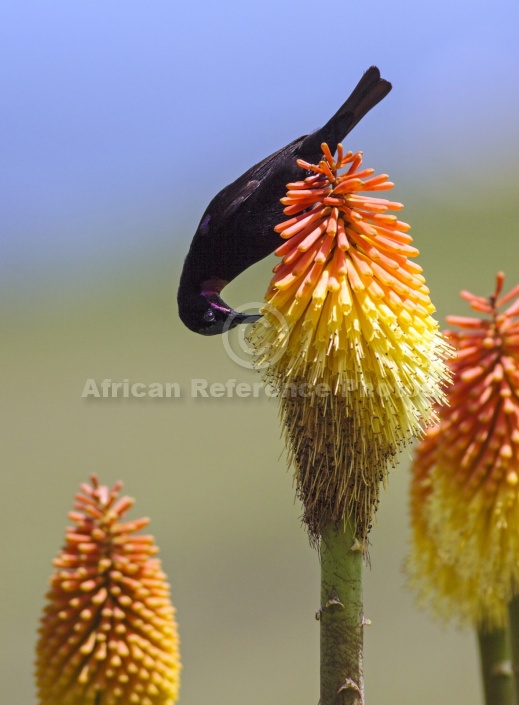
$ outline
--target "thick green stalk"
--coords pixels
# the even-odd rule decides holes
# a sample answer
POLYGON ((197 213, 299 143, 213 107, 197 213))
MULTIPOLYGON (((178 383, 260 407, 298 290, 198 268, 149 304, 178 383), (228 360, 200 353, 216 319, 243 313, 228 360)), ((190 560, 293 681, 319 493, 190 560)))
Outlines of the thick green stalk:
POLYGON ((483 684, 486 705, 515 705, 516 701, 515 690, 511 658, 510 638, 507 628, 488 632, 478 631, 478 637, 483 684))
POLYGON ((320 705, 363 705, 364 699, 363 666, 363 633, 364 623, 362 589, 362 574, 363 562, 362 547, 356 539, 349 523, 345 522, 337 527, 332 523, 328 524, 321 536, 321 607, 318 614, 320 621, 321 678, 320 697, 320 705))
POLYGON ((519 596, 512 599, 509 605, 509 623, 510 635, 511 657, 512 669, 515 679, 516 698, 519 702, 519 596))

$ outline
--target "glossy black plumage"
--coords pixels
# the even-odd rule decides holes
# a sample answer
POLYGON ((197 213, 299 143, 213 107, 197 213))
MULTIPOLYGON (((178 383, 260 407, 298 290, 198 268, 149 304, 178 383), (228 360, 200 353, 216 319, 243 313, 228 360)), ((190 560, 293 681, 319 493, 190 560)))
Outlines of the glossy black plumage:
POLYGON ((298 138, 252 167, 240 177, 220 191, 209 204, 202 217, 185 260, 178 292, 179 315, 186 326, 193 331, 209 335, 219 333, 225 329, 250 320, 233 310, 219 296, 221 289, 247 268, 275 250, 282 241, 273 228, 283 220, 283 207, 280 201, 286 191, 286 184, 304 178, 306 172, 295 164, 298 158, 316 164, 322 156, 321 143, 327 142, 333 154, 337 146, 370 109, 386 96, 392 85, 380 77, 379 69, 371 67, 363 76, 349 98, 323 127, 312 133, 298 138))

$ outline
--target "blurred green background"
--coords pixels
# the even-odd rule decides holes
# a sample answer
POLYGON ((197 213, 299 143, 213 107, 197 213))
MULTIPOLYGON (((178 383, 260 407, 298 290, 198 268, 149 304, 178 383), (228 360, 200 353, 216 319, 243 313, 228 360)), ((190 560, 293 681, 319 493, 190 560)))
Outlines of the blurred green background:
MULTIPOLYGON (((280 435, 275 399, 191 399, 190 379, 257 381, 258 376, 229 359, 221 339, 204 339, 185 330, 176 317, 175 296, 181 264, 197 222, 211 196, 255 161, 330 116, 369 65, 377 62, 396 88, 356 130, 347 146, 365 149, 366 165, 389 173, 397 185, 394 199, 403 201, 440 321, 449 313, 468 312, 457 291, 464 288, 486 295, 493 290, 496 271, 505 269, 508 289, 519 280, 517 249, 519 207, 515 173, 519 167, 517 90, 511 96, 510 76, 518 67, 516 3, 475 4, 467 18, 466 4, 458 1, 411 8, 404 2, 348 8, 335 1, 326 7, 302 2, 295 17, 292 5, 191 4, 181 9, 160 1, 150 7, 133 3, 32 3, 0 9, 6 123, 9 136, 2 182, 1 419, 0 519, 1 523, 0 679, 3 703, 34 705, 33 646, 52 559, 61 544, 74 493, 93 471, 107 484, 122 478, 125 492, 138 499, 132 516, 149 515, 178 612, 184 667, 180 703, 241 705, 317 703, 318 697, 318 650, 319 564, 303 530, 280 435), (181 399, 81 399, 86 381, 179 382, 181 399)), ((371 539, 371 568, 366 570, 366 682, 367 701, 398 705, 481 702, 474 636, 443 628, 416 609, 401 570, 408 539, 407 496, 409 455, 405 453, 384 494, 371 539)), ((262 300, 274 259, 257 264, 225 290, 231 304, 262 300)))

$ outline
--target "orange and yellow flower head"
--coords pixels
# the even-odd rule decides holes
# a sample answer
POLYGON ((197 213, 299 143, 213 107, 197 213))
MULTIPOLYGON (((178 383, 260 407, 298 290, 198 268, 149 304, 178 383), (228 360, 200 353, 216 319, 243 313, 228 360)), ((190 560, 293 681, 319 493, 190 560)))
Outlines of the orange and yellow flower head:
POLYGON ((282 199, 288 219, 275 228, 285 242, 275 251, 280 260, 268 290, 262 320, 256 324, 250 339, 257 352, 258 366, 266 368, 266 377, 279 391, 290 456, 294 464, 298 491, 305 507, 304 517, 312 538, 317 538, 325 522, 351 516, 361 537, 368 532, 382 479, 398 450, 418 435, 433 416, 433 404, 443 401, 442 385, 448 379, 444 359, 449 349, 430 314, 434 311, 420 266, 413 261, 419 251, 411 245, 410 227, 389 211, 400 211, 402 204, 365 194, 393 188, 386 174, 374 176, 374 170, 362 168, 362 153, 345 153, 339 144, 335 160, 326 144, 322 144, 323 158, 316 166, 299 160, 298 164, 310 174, 304 180, 289 184, 286 198, 282 199))
POLYGON ((156 554, 158 550, 151 536, 134 534, 149 523, 148 518, 122 522, 123 516, 134 503, 129 497, 118 497, 122 483, 117 483, 112 489, 98 484, 97 476, 93 475, 90 484, 84 484, 76 497, 75 510, 68 515, 75 525, 67 529, 65 545, 54 561, 55 567, 40 628, 37 649, 36 674, 39 705, 172 705, 178 698, 180 663, 175 613, 169 597, 169 587, 156 554))
POLYGON ((408 567, 412 582, 423 601, 429 601, 439 615, 446 618, 455 617, 461 622, 490 627, 502 626, 506 618, 506 606, 519 587, 519 319, 519 286, 501 297, 504 275, 498 274, 495 294, 485 299, 463 291, 461 296, 482 316, 477 318, 453 316, 447 318, 448 324, 459 328, 445 333, 458 353, 450 363, 454 381, 448 392, 449 405, 440 410, 440 422, 436 428, 421 443, 414 462, 411 504, 413 540, 408 567), (420 495, 420 488, 425 483, 428 493, 420 495))

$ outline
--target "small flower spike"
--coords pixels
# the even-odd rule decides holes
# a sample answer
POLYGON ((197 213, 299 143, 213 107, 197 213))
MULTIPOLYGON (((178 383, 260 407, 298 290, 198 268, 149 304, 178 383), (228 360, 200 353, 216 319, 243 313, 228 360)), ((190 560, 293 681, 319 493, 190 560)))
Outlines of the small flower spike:
POLYGON ((169 597, 169 586, 161 567, 153 537, 134 533, 148 525, 149 519, 124 521, 123 517, 135 501, 128 497, 118 497, 122 483, 116 483, 112 489, 98 484, 97 476, 91 475, 91 484, 83 484, 69 518, 75 524, 67 529, 64 547, 54 561, 55 567, 39 632, 36 671, 39 705, 172 705, 178 698, 180 664, 175 613, 169 597))

